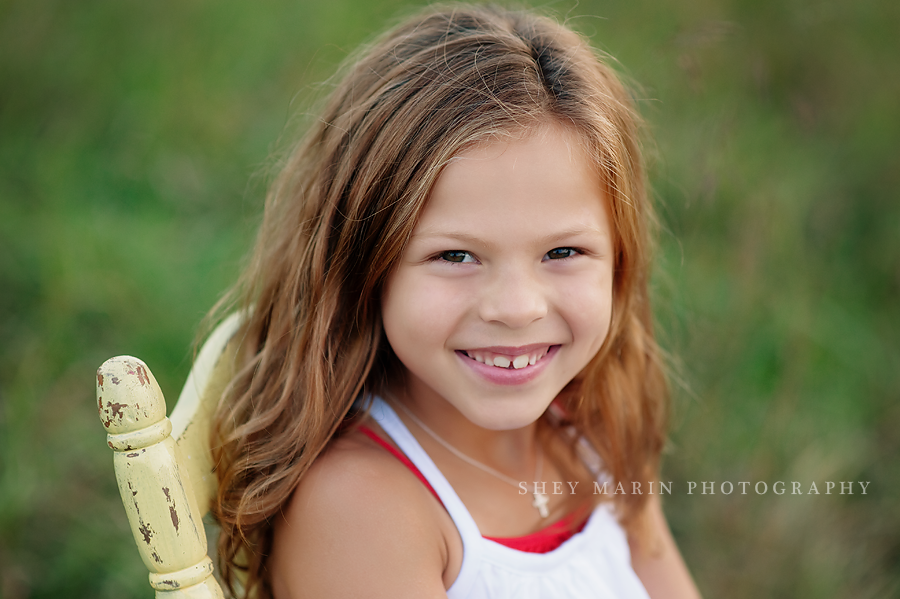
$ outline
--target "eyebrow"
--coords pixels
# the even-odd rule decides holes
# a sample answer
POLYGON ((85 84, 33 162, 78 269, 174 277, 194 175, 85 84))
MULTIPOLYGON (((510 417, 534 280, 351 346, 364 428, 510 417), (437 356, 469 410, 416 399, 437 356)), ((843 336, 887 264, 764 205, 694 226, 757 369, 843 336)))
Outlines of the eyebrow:
MULTIPOLYGON (((445 238, 458 240, 465 243, 474 244, 486 247, 491 245, 480 238, 464 232, 434 230, 421 233, 414 233, 410 239, 420 238, 445 238)), ((580 227, 567 229, 541 237, 538 241, 539 244, 550 244, 573 237, 584 235, 596 234, 602 236, 604 235, 599 229, 591 227, 580 227)))

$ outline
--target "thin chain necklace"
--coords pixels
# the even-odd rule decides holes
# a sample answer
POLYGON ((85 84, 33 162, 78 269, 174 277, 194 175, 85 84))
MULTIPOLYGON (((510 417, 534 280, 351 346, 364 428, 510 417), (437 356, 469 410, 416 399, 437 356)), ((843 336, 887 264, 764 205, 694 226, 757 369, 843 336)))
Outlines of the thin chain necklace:
MULTIPOLYGON (((396 405, 425 432, 454 455, 469 464, 484 471, 517 488, 521 489, 519 482, 512 478, 468 456, 457 449, 438 435, 416 416, 400 401, 392 397, 396 405)), ((549 499, 546 494, 539 492, 537 488, 537 483, 541 478, 543 463, 543 453, 538 449, 537 453, 535 479, 532 492, 533 498, 532 506, 536 508, 543 519, 549 517, 549 511, 547 506, 549 499)))

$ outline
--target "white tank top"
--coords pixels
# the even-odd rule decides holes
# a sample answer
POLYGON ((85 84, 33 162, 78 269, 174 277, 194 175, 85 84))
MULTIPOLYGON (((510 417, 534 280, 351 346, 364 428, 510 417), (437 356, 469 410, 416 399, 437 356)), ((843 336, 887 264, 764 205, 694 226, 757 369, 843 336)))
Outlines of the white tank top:
POLYGON ((518 551, 484 538, 471 516, 448 482, 393 410, 381 398, 374 398, 370 414, 430 483, 448 511, 460 534, 464 552, 460 572, 447 593, 449 599, 541 598, 650 599, 631 565, 630 552, 625 533, 614 516, 610 503, 600 504, 592 513, 584 528, 551 552, 541 554, 518 551))

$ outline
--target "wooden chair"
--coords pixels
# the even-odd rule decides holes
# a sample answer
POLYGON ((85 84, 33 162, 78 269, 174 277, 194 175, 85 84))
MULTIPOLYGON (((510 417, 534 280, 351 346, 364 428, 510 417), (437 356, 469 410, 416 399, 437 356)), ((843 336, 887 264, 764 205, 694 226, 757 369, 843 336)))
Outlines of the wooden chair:
POLYGON ((128 356, 119 356, 106 361, 97 371, 97 395, 100 418, 108 433, 108 445, 114 450, 114 466, 119 489, 139 552, 150 573, 149 578, 158 599, 193 599, 224 598, 222 590, 213 575, 213 562, 207 554, 207 541, 202 519, 216 493, 216 482, 209 445, 210 423, 213 410, 233 371, 237 340, 232 340, 241 323, 240 314, 233 314, 218 326, 201 349, 170 418, 166 418, 165 400, 153 375, 142 360, 128 356))

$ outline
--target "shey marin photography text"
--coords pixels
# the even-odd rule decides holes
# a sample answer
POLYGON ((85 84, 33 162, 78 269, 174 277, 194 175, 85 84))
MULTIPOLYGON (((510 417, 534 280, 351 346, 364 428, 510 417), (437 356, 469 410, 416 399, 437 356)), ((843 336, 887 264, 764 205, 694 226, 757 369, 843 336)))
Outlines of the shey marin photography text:
MULTIPOLYGON (((752 482, 748 481, 684 481, 678 485, 671 481, 650 481, 645 483, 633 481, 629 490, 621 481, 615 485, 609 481, 594 483, 593 493, 613 495, 626 494, 670 495, 674 492, 682 492, 688 495, 729 495, 733 493, 743 495, 753 494, 764 495, 771 493, 777 495, 850 495, 857 494, 866 495, 870 481, 812 481, 808 482, 790 481, 777 481, 770 484, 765 481, 752 482)), ((575 494, 580 482, 541 482, 531 483, 523 481, 518 484, 520 494, 536 492, 545 495, 575 494)))

